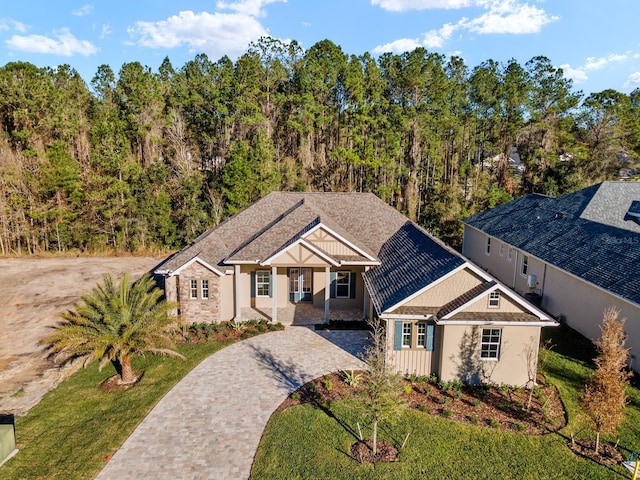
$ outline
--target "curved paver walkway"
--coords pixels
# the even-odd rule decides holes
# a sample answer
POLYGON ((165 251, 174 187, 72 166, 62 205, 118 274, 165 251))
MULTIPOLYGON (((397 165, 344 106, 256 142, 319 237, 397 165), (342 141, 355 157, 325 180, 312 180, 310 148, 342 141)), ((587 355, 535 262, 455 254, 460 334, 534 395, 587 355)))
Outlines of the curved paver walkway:
POLYGON ((251 338, 222 349, 206 359, 176 385, 157 405, 140 424, 100 473, 96 479, 217 479, 232 480, 248 478, 261 435, 272 413, 289 394, 307 381, 329 372, 344 369, 361 369, 364 365, 354 354, 361 351, 367 337, 367 332, 355 331, 317 332, 301 325, 251 338))

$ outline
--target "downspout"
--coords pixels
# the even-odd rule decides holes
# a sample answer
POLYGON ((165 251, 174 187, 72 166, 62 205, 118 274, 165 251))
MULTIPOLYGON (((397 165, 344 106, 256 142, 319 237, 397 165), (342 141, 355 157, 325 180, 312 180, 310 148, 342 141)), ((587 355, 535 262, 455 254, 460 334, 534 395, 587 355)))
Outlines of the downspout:
POLYGON ((516 284, 518 265, 518 250, 515 250, 515 257, 514 266, 513 279, 512 288, 515 292, 516 288, 516 284))

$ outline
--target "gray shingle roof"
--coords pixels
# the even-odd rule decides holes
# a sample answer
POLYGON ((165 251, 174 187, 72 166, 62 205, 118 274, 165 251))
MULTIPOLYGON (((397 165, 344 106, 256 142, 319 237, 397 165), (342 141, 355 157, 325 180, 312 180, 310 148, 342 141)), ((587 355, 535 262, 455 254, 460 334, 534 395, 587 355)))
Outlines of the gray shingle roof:
POLYGON ((384 243, 407 221, 405 217, 371 193, 319 193, 273 192, 200 236, 190 245, 178 252, 158 267, 158 271, 172 272, 196 256, 211 265, 223 270, 228 261, 239 261, 265 260, 296 240, 313 225, 321 222, 333 231, 375 258, 384 243))
POLYGON ((635 303, 640 304, 640 225, 623 219, 634 201, 640 199, 640 182, 604 182, 558 198, 552 198, 539 195, 529 195, 465 219, 464 223, 532 255, 635 303))
POLYGON ((462 257, 430 236, 420 228, 411 222, 407 221, 383 246, 378 254, 381 264, 365 273, 364 277, 373 302, 378 313, 382 313, 411 295, 419 291, 444 275, 454 270, 466 262, 462 257))
POLYGON ((496 281, 488 281, 490 282, 485 282, 475 287, 459 296, 442 307, 437 313, 437 318, 442 318, 452 312, 466 304, 468 302, 474 299, 491 288, 496 285, 496 281))

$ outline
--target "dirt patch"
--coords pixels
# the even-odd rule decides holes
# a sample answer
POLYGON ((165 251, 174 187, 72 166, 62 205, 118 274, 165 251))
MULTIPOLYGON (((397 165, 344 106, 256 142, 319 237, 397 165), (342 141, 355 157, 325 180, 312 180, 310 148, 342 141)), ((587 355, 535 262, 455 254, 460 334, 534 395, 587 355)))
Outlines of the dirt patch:
POLYGON ((107 272, 117 277, 127 270, 131 270, 134 279, 151 270, 160 262, 162 258, 128 256, 124 257, 51 257, 40 258, 32 257, 3 259, 0 271, 0 290, 2 298, 0 306, 0 411, 23 416, 44 394, 77 369, 75 364, 61 369, 48 360, 40 342, 59 321, 59 314, 72 307, 80 298, 82 293, 91 290, 107 272))
POLYGON ((386 462, 392 462, 397 461, 399 453, 398 449, 388 442, 380 440, 376 442, 376 453, 374 454, 371 441, 359 441, 353 444, 351 448, 351 455, 361 463, 367 462, 371 463, 386 462))
POLYGON ((568 442, 568 447, 577 455, 584 457, 603 465, 612 465, 619 464, 624 461, 624 458, 620 452, 612 445, 601 442, 599 448, 598 454, 595 453, 595 440, 581 440, 581 441, 568 442))

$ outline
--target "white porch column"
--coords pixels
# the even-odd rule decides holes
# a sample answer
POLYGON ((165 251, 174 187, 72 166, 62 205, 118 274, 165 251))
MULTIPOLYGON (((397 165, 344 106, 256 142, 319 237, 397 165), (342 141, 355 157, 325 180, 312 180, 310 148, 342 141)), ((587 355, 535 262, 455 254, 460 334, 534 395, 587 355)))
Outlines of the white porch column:
POLYGON ((277 290, 277 267, 272 265, 271 274, 271 284, 272 292, 271 290, 272 300, 272 317, 271 315, 272 322, 277 323, 278 319, 277 318, 278 303, 277 290))
POLYGON ((330 290, 331 284, 330 265, 325 268, 325 287, 324 292, 325 296, 324 305, 325 309, 324 316, 324 322, 329 324, 330 316, 330 290))
MULTIPOLYGON (((367 317, 368 317, 368 308, 369 298, 368 291, 366 287, 366 283, 364 283, 364 277, 362 277, 363 283, 363 319, 367 317)), ((365 273, 369 270, 370 266, 365 266, 364 271, 365 269, 365 273)))
POLYGON ((240 264, 236 264, 234 267, 234 321, 241 321, 241 313, 240 292, 241 291, 240 284, 240 264))

